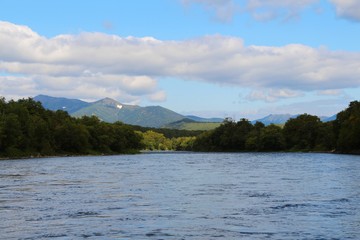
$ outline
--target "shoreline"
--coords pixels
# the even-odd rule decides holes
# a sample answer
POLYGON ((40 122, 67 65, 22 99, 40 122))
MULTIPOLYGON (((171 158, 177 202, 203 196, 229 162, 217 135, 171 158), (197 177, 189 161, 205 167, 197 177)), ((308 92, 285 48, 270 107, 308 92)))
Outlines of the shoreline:
POLYGON ((35 156, 33 155, 18 157, 0 157, 0 161, 9 160, 19 160, 32 159, 55 158, 60 158, 83 157, 88 157, 107 156, 124 155, 147 154, 158 154, 165 153, 170 154, 183 153, 187 153, 189 154, 194 153, 194 154, 201 153, 305 153, 322 154, 326 154, 349 155, 360 155, 360 151, 357 151, 345 153, 334 151, 280 151, 258 152, 248 152, 250 151, 239 152, 233 151, 235 152, 226 152, 217 151, 213 152, 199 151, 186 151, 166 150, 140 150, 137 152, 122 153, 106 154, 102 153, 98 154, 72 154, 50 155, 39 155, 35 156))

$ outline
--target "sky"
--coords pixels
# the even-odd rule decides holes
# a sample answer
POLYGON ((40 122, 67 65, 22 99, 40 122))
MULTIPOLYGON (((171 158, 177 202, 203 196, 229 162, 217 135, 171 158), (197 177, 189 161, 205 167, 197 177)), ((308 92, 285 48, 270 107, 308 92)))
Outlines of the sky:
POLYGON ((360 0, 150 0, 94 0, 90 1, 80 0, 34 0, 30 1, 16 0, 2 0, 0 11, 0 95, 8 100, 31 97, 41 94, 94 101, 107 97, 112 98, 124 104, 134 104, 142 106, 159 105, 185 115, 195 115, 203 117, 230 117, 234 119, 246 118, 252 120, 271 114, 299 114, 306 113, 321 116, 331 116, 346 108, 351 101, 360 99, 360 0))

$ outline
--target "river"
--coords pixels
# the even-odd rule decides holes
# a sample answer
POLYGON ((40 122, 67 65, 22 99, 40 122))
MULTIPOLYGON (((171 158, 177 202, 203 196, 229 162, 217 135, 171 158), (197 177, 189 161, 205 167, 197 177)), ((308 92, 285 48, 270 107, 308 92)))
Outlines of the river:
POLYGON ((293 153, 152 153, 148 154, 93 157, 48 158, 0 161, 0 239, 201 239, 360 239, 360 156, 327 154, 293 153))

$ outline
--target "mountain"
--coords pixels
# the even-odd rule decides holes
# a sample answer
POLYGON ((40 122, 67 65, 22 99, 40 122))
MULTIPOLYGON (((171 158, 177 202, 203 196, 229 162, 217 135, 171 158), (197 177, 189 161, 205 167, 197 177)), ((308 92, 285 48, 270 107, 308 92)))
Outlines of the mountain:
POLYGON ((168 109, 158 106, 141 107, 134 105, 128 105, 122 104, 110 98, 106 98, 95 102, 89 103, 74 99, 59 98, 42 95, 38 95, 33 99, 41 102, 45 108, 52 110, 65 110, 71 115, 76 117, 89 116, 96 116, 103 121, 112 123, 113 122, 120 121, 127 124, 138 125, 146 127, 154 127, 158 128, 163 126, 172 122, 178 121, 184 118, 184 116, 168 109))
POLYGON ((271 114, 263 118, 255 120, 252 121, 253 124, 257 122, 261 122, 265 125, 276 124, 285 124, 287 120, 288 120, 291 118, 295 118, 299 115, 281 114, 271 114))
POLYGON ((178 121, 184 118, 184 116, 165 108, 158 106, 141 107, 134 105, 128 105, 122 104, 114 100, 109 98, 105 98, 94 103, 71 114, 76 117, 86 116, 90 116, 94 115, 98 117, 103 121, 112 123, 113 122, 120 121, 127 124, 138 125, 146 127, 160 127, 171 122, 178 121))
POLYGON ((337 114, 334 115, 330 117, 324 117, 320 118, 322 122, 329 122, 335 120, 336 120, 337 114))
POLYGON ((76 99, 70 99, 59 97, 54 97, 43 95, 39 95, 33 98, 36 102, 37 101, 41 102, 44 107, 45 108, 54 111, 58 110, 62 110, 66 111, 70 114, 71 114, 81 109, 90 105, 92 105, 90 103, 86 102, 76 99))
MULTIPOLYGON (((266 126, 272 124, 284 124, 291 118, 295 118, 300 115, 281 114, 271 114, 263 118, 252 121, 253 124, 257 122, 261 122, 265 124, 266 126)), ((336 119, 336 115, 334 115, 330 117, 324 116, 320 116, 319 119, 323 122, 327 122, 332 121, 336 119)))
POLYGON ((203 118, 191 115, 187 115, 189 116, 184 116, 188 119, 195 120, 193 121, 200 122, 204 122, 215 123, 220 122, 220 123, 224 121, 224 119, 220 118, 203 118))

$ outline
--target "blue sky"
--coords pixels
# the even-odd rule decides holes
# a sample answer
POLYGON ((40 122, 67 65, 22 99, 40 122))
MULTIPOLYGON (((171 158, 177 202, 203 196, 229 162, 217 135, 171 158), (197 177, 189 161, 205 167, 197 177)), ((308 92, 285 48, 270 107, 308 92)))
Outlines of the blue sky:
POLYGON ((259 118, 271 113, 305 113, 330 116, 345 108, 350 101, 360 99, 360 0, 303 0, 299 1, 281 0, 139 0, 123 1, 113 0, 71 1, 67 0, 57 1, 38 0, 34 1, 3 0, 0 11, 0 95, 10 100, 42 94, 94 101, 105 97, 111 97, 123 103, 143 105, 160 105, 184 114, 193 114, 206 117, 259 118))

